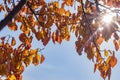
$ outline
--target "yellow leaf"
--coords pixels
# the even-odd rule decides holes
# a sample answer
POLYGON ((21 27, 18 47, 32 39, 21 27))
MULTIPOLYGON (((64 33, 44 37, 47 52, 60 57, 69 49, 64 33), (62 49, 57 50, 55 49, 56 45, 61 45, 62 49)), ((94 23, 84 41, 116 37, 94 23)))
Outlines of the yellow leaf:
POLYGON ((28 50, 24 50, 22 54, 24 57, 29 55, 29 51, 28 50))
POLYGON ((108 50, 105 50, 104 53, 104 54, 107 58, 108 54, 108 50))
POLYGON ((12 37, 11 45, 14 46, 16 43, 16 41, 14 37, 12 37))
POLYGON ((24 59, 24 64, 25 62, 26 68, 30 63, 31 61, 29 57, 28 57, 24 59))
POLYGON ((38 49, 33 49, 35 50, 31 49, 30 52, 30 54, 36 54, 38 51, 38 49))
POLYGON ((53 1, 53 5, 57 8, 59 7, 59 5, 58 1, 55 1, 54 3, 53 1))
POLYGON ((107 65, 110 61, 111 60, 111 56, 109 56, 106 61, 106 63, 107 65))
POLYGON ((70 15, 70 11, 69 10, 65 12, 65 14, 68 18, 70 15))
POLYGON ((12 74, 9 78, 9 80, 17 80, 15 76, 15 75, 12 74))

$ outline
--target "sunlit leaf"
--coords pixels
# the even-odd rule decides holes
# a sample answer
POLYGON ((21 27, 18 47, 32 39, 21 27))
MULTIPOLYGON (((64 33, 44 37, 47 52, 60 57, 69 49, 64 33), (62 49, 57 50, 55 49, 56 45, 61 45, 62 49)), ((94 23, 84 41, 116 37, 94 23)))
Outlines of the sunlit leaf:
POLYGON ((17 80, 14 74, 12 74, 11 76, 10 74, 9 80, 17 80))

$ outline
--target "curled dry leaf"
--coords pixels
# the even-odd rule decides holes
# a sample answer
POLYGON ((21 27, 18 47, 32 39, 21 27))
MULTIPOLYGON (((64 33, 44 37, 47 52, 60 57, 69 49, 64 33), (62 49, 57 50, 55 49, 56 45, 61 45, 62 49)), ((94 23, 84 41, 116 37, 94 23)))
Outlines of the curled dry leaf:
POLYGON ((11 45, 14 46, 16 43, 16 41, 14 37, 12 37, 11 45))

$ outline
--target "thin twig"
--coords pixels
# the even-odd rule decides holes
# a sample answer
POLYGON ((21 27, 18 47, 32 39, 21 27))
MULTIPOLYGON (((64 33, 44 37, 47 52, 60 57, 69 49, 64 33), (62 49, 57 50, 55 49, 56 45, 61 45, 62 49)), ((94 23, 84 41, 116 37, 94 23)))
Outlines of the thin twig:
POLYGON ((40 25, 40 22, 37 16, 31 7, 31 3, 29 2, 27 2, 27 5, 30 10, 33 14, 37 20, 40 25))

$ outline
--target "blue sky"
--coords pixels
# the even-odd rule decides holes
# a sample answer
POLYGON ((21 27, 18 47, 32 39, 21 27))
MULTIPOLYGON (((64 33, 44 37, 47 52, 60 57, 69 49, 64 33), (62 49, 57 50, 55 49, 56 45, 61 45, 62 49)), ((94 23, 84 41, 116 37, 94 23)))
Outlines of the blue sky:
MULTIPOLYGON (((100 76, 99 72, 97 70, 96 73, 93 72, 94 66, 93 62, 88 60, 85 54, 83 52, 83 55, 81 56, 78 55, 75 50, 75 46, 74 44, 75 38, 73 34, 71 37, 71 40, 69 42, 65 41, 60 45, 56 43, 57 44, 53 44, 51 40, 42 52, 43 55, 44 53, 45 59, 44 63, 39 65, 35 67, 34 65, 30 65, 30 66, 26 68, 23 74, 23 80, 103 80, 100 76)), ((118 59, 118 64, 114 67, 116 68, 112 69, 112 73, 111 80, 119 80, 120 78, 119 74, 120 72, 120 60, 118 59)), ((4 35, 5 35, 9 34, 13 36, 18 37, 19 32, 14 32, 7 29, 7 27, 0 32, 0 37, 4 35)), ((42 44, 40 42, 36 42, 36 40, 34 40, 33 43, 33 48, 35 48, 40 47, 38 48, 43 48, 42 44)), ((101 46, 108 48, 109 46, 112 49, 115 47, 111 44, 109 44, 103 43, 105 44, 101 46)), ((119 56, 120 51, 119 51, 115 54, 117 54, 117 57, 120 58, 120 54, 119 56)))
MULTIPOLYGON (((51 40, 42 52, 42 53, 45 57, 45 59, 44 63, 39 65, 35 67, 34 65, 30 65, 30 66, 26 68, 23 74, 23 80, 103 80, 100 76, 99 72, 97 70, 95 74, 93 70, 94 69, 94 65, 92 61, 89 61, 84 53, 82 54, 84 55, 80 56, 76 53, 75 48, 75 38, 73 34, 71 37, 71 40, 69 42, 65 41, 63 41, 61 45, 57 44, 59 43, 53 44, 51 40)), ((119 51, 117 52, 116 53, 117 57, 119 58, 118 61, 117 65, 112 70, 111 80, 119 80, 120 78, 119 74, 120 72, 120 51, 119 51)), ((13 36, 18 37, 19 33, 20 32, 15 32, 8 30, 8 28, 7 27, 0 31, 0 37, 9 34, 13 36)), ((40 42, 36 42, 36 40, 34 40, 33 43, 33 48, 43 48, 42 44, 40 42)), ((103 43, 105 44, 101 47, 110 48, 114 50, 114 48, 113 44, 109 43, 110 44, 103 43)))

